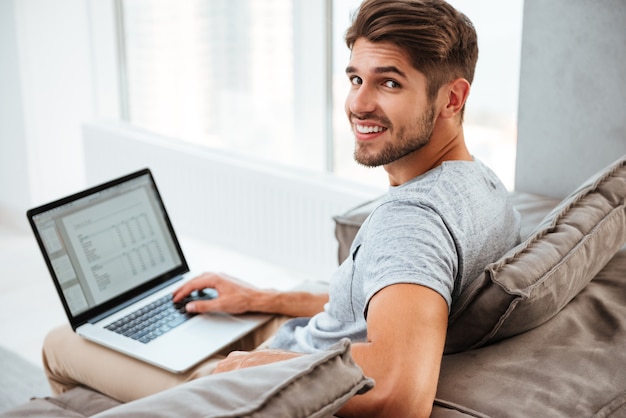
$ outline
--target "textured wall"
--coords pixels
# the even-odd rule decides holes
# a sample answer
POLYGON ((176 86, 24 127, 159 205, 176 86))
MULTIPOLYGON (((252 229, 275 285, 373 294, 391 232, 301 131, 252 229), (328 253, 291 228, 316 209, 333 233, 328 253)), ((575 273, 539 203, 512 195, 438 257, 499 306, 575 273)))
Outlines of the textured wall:
POLYGON ((585 0, 525 0, 519 106, 519 129, 515 186, 517 190, 539 193, 560 197, 567 195, 589 176, 626 153, 626 29, 626 0, 604 0, 600 2, 585 0))

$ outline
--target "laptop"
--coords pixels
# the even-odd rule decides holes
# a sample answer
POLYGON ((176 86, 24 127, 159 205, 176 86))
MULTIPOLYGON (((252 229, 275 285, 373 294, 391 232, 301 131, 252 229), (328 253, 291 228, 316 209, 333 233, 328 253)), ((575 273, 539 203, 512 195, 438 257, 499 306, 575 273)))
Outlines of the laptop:
POLYGON ((28 211, 27 216, 73 330, 84 338, 174 373, 181 373, 268 321, 272 315, 247 314, 234 316, 220 313, 192 315, 171 301, 172 292, 190 277, 187 263, 150 170, 146 168, 28 211))

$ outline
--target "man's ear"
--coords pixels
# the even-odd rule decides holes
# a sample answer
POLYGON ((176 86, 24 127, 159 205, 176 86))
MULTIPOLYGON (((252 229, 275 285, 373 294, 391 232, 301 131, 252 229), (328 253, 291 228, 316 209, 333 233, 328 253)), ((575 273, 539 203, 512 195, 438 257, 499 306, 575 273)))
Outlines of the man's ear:
POLYGON ((470 84, 465 78, 458 78, 449 83, 444 89, 446 96, 446 101, 440 116, 449 118, 455 116, 461 112, 469 95, 470 89, 470 84))

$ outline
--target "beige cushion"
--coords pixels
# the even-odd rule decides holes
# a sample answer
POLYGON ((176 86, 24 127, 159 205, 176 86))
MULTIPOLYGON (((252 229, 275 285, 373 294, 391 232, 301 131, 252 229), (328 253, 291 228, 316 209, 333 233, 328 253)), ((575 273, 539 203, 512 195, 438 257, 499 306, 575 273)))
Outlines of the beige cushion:
POLYGON ((112 417, 204 417, 253 417, 260 418, 291 417, 324 418, 332 416, 353 396, 367 391, 373 387, 373 381, 365 376, 351 358, 349 341, 345 339, 327 351, 295 358, 276 363, 207 376, 150 396, 113 408, 94 416, 99 418, 112 417))
MULTIPOLYGON (((27 402, 27 396, 22 399, 20 405, 10 409, 2 410, 3 403, 0 403, 0 418, 40 418, 44 417, 65 418, 79 418, 90 417, 98 413, 120 405, 120 402, 106 396, 90 389, 81 386, 77 386, 59 395, 53 397, 37 398, 32 398, 27 402)), ((43 373, 40 369, 38 373, 43 373)))
POLYGON ((626 155, 592 177, 563 201, 544 219, 531 236, 496 262, 489 265, 485 270, 462 294, 452 307, 446 345, 446 354, 478 347, 527 331, 548 321, 573 299, 607 263, 626 241, 626 155))

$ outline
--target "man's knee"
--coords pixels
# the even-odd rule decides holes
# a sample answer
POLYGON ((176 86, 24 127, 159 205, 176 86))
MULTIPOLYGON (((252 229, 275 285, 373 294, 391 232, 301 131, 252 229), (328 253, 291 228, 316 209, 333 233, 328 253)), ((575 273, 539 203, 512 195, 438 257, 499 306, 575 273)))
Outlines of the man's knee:
POLYGON ((44 364, 46 359, 46 358, 58 352, 60 348, 67 344, 69 338, 73 338, 75 335, 73 331, 69 325, 63 325, 52 329, 54 330, 49 331, 44 340, 43 345, 43 350, 44 364))
POLYGON ((60 353, 66 352, 68 340, 76 336, 69 325, 64 325, 53 329, 46 336, 43 343, 42 354, 42 360, 44 371, 48 379, 51 389, 54 394, 59 394, 74 386, 63 375, 62 366, 59 357, 60 353))

